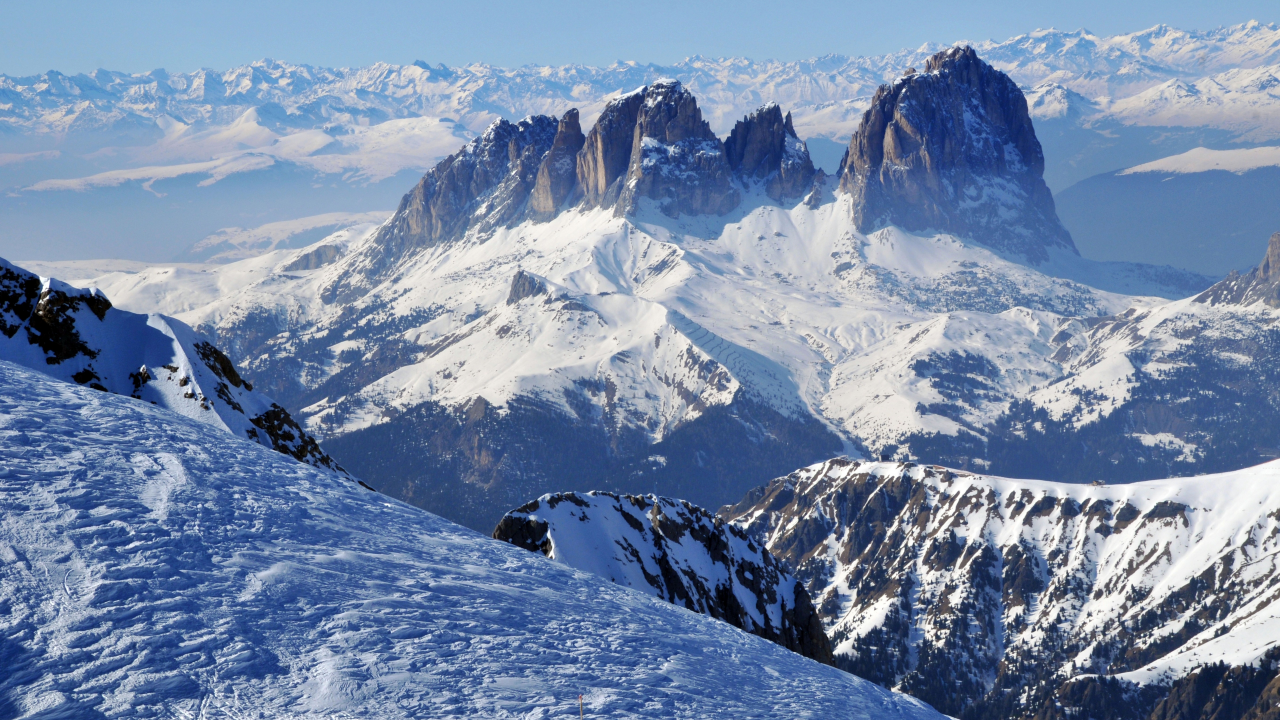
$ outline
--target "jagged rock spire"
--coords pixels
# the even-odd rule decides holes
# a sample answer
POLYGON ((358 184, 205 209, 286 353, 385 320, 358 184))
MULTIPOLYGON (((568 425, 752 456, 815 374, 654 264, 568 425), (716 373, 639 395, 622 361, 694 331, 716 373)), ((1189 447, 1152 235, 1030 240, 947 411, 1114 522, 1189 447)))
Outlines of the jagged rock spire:
POLYGON ((617 207, 618 214, 628 214, 636 211, 642 198, 654 199, 668 215, 692 214, 725 214, 740 202, 740 195, 732 183, 732 172, 726 159, 723 144, 704 119, 694 97, 676 80, 664 80, 647 87, 638 113, 632 142, 630 162, 617 207))
POLYGON ((530 200, 530 216, 538 220, 545 220, 555 216, 561 206, 577 187, 577 157, 584 145, 585 139, 580 126, 578 109, 569 109, 559 122, 556 134, 550 149, 542 159, 530 200))
POLYGON ((930 57, 923 72, 908 75, 878 89, 855 134, 841 169, 841 190, 853 196, 854 223, 864 233, 891 224, 912 231, 942 231, 965 237, 1037 263, 1047 258, 1047 247, 1056 246, 1076 252, 1069 234, 1058 219, 1051 193, 1043 180, 1044 160, 1022 93, 1010 78, 981 60, 971 47, 956 47, 930 57))
POLYGON ((1213 305, 1222 304, 1250 305, 1260 301, 1273 308, 1280 308, 1280 231, 1271 235, 1266 253, 1261 263, 1246 274, 1242 275, 1234 271, 1228 276, 1195 298, 1196 302, 1213 305))
POLYGON ((815 169, 804 143, 796 135, 789 112, 784 117, 778 104, 770 103, 737 122, 725 144, 726 156, 732 170, 746 182, 763 181, 767 195, 778 201, 802 197, 811 190, 815 169))
POLYGON ((627 173, 630 163, 637 116, 647 88, 643 88, 610 101, 607 105, 588 135, 577 159, 577 178, 587 207, 601 207, 615 202, 620 185, 616 183, 627 173), (613 192, 611 199, 609 193, 612 188, 613 192))

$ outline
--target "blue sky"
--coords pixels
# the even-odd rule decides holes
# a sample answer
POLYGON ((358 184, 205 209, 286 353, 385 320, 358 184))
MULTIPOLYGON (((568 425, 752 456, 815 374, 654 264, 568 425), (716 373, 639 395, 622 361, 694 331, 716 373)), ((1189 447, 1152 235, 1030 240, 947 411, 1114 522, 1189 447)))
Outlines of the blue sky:
POLYGON ((192 3, 127 0, 86 2, 50 0, 46 2, 6 2, 0 25, 0 73, 19 76, 54 69, 72 73, 104 68, 136 72, 162 67, 172 71, 228 67, 264 57, 329 66, 365 65, 376 61, 460 64, 479 61, 498 65, 583 63, 603 65, 620 58, 667 64, 693 54, 794 60, 829 53, 876 54, 936 41, 1002 39, 1040 27, 1087 28, 1100 35, 1128 32, 1163 23, 1188 29, 1203 29, 1247 21, 1280 22, 1280 3, 1275 0, 1059 0, 1055 2, 995 0, 894 2, 853 0, 805 0, 790 3, 773 0, 646 0, 638 2, 563 0, 465 2, 316 0, 279 2, 240 0, 192 3))

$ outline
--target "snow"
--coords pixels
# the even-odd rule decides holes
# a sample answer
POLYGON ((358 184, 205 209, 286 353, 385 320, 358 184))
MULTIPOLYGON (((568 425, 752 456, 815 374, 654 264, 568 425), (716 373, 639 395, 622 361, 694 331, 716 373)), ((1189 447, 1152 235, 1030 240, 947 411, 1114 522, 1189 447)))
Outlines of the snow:
POLYGON ((941 718, 921 703, 817 663, 729 626, 487 538, 253 444, 210 434, 206 426, 139 401, 81 388, 0 360, 0 607, 0 638, 7 662, 0 683, 0 708, 6 716, 77 717, 307 717, 324 716, 537 718, 570 715, 580 693, 592 717, 758 717, 941 718))
MULTIPOLYGON (((527 223, 425 250, 400 267, 395 278, 354 303, 356 308, 384 307, 409 325, 395 334, 422 349, 414 361, 345 394, 333 394, 302 411, 312 433, 348 433, 427 400, 457 408, 480 396, 500 410, 516 396, 529 396, 576 415, 569 394, 611 385, 619 394, 610 405, 602 393, 587 400, 656 442, 707 407, 728 404, 740 391, 790 417, 812 413, 838 433, 876 446, 915 431, 958 432, 959 423, 917 408, 942 399, 912 367, 936 354, 959 352, 983 357, 1001 371, 990 380, 993 394, 963 412, 971 422, 990 422, 1015 398, 1060 378, 1069 371, 1050 340, 1065 327, 1083 338, 1073 319, 1155 307, 1159 299, 1095 290, 1077 279, 1138 293, 1161 290, 1139 267, 1096 263, 1055 252, 1042 268, 1032 268, 950 235, 915 235, 892 227, 865 236, 851 229, 848 197, 818 206, 781 207, 749 189, 743 207, 726 216, 672 219, 644 207, 634 218, 616 218, 609 210, 566 211, 547 223, 527 223), (506 304, 512 277, 521 270, 545 279, 550 294, 506 304)), ((211 269, 151 267, 135 273, 113 273, 76 282, 100 289, 122 309, 167 313, 206 331, 231 334, 246 316, 286 318, 278 333, 357 332, 345 305, 322 302, 323 290, 354 275, 380 251, 363 225, 342 236, 343 256, 332 265, 304 273, 283 270, 304 250, 281 250, 211 269)), ((330 355, 306 362, 305 382, 320 382, 355 361, 330 355)), ((287 355, 298 342, 282 335, 272 355, 287 355)), ((260 358, 242 358, 251 371, 260 358)))
MULTIPOLYGON (((1185 642, 1116 677, 1141 683, 1160 682, 1185 675, 1206 663, 1224 661, 1231 665, 1251 664, 1280 642, 1280 609, 1271 602, 1280 585, 1280 460, 1228 473, 1114 485, 1087 485, 1011 479, 908 464, 832 461, 807 467, 780 481, 792 484, 797 495, 845 520, 825 527, 826 543, 836 542, 842 552, 824 554, 830 570, 821 572, 819 586, 810 588, 816 602, 827 593, 840 597, 843 614, 825 619, 829 635, 847 637, 835 652, 851 652, 856 638, 882 625, 894 596, 867 598, 850 595, 869 571, 860 556, 913 578, 912 638, 944 638, 954 617, 938 609, 973 602, 1002 619, 1006 630, 998 654, 1019 651, 1026 657, 1044 657, 1046 637, 1058 648, 1108 638, 1121 631, 1132 634, 1130 646, 1144 646, 1177 632, 1191 616, 1204 625, 1185 642), (1007 549, 1017 546, 1041 565, 1043 585, 1026 606, 1005 606, 996 596, 987 600, 964 566, 930 566, 920 552, 928 543, 950 531, 967 544, 965 558, 978 558, 981 545, 1008 559, 1007 549), (920 511, 908 510, 883 521, 885 536, 900 538, 900 548, 849 549, 841 544, 862 508, 845 506, 852 496, 872 500, 848 486, 869 475, 891 489, 901 476, 921 484, 920 511), (1035 518, 1020 513, 1046 498, 1055 501, 1049 512, 1035 518), (1130 523, 1120 523, 1119 509, 1132 505, 1130 523), (1182 612, 1161 613, 1176 601, 1182 612), (1215 578, 1208 589, 1199 588, 1205 578, 1215 578), (1098 530, 1105 517, 1110 532, 1098 530)), ((794 534, 794 513, 766 519, 776 505, 733 520, 749 532, 761 531, 769 548, 822 546, 824 535, 799 540, 794 534)), ((1106 657, 1093 658, 1076 672, 1106 672, 1106 657)))
POLYGON ((529 519, 546 523, 552 560, 677 604, 690 601, 694 610, 709 614, 705 604, 718 603, 723 611, 730 610, 724 592, 736 599, 746 616, 747 630, 768 627, 775 631, 784 631, 783 614, 797 606, 797 581, 760 546, 735 529, 718 525, 713 514, 680 500, 653 496, 636 496, 591 492, 544 496, 508 514, 508 518, 529 519), (737 576, 740 571, 751 582, 753 572, 761 574, 757 586, 763 588, 758 595, 737 576), (664 572, 664 566, 676 572, 664 572))
POLYGON ((1117 174, 1124 175, 1139 173, 1155 173, 1184 174, 1214 171, 1224 171, 1241 174, 1264 167, 1280 167, 1280 146, 1263 146, 1262 147, 1225 150, 1214 150, 1202 147, 1193 149, 1187 152, 1129 168, 1117 174))

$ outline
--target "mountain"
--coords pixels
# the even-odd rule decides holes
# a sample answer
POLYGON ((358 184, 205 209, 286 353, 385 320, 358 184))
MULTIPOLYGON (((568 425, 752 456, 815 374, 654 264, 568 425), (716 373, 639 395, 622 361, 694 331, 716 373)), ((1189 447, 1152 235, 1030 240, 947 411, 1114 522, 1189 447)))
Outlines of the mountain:
POLYGON ((1085 256, 1108 260, 1137 260, 1158 255, 1171 265, 1222 275, 1251 268, 1256 255, 1253 238, 1265 237, 1280 224, 1280 147, 1267 146, 1216 151, 1202 147, 1155 161, 1091 177, 1063 190, 1056 198, 1064 223, 1071 227, 1085 256))
MULTIPOLYGON (((222 228, 287 221, 336 211, 355 213, 393 207, 406 186, 499 118, 514 123, 529 115, 555 115, 577 107, 583 128, 591 127, 609 100, 664 78, 675 78, 696 95, 711 130, 724 137, 743 116, 771 102, 790 109, 798 138, 808 141, 816 166, 835 174, 843 150, 880 85, 920 66, 945 46, 929 43, 918 48, 874 57, 828 55, 795 62, 695 57, 667 66, 623 61, 607 67, 580 66, 502 68, 480 64, 456 67, 420 63, 332 69, 265 60, 226 70, 130 73, 101 70, 77 76, 52 71, 31 77, 0 76, 0 213, 8 220, 0 255, 17 258, 40 246, 46 259, 83 259, 105 255, 165 262, 222 228)), ((1041 86, 1061 88, 1081 100, 1077 112, 1055 115, 1054 104, 1030 109, 1046 158, 1045 180, 1054 193, 1084 179, 1202 147, 1228 149, 1277 141, 1275 76, 1280 63, 1276 26, 1253 22, 1209 31, 1183 31, 1164 26, 1109 38, 1083 31, 1039 30, 1003 41, 965 42, 1028 92, 1041 86)), ((1158 253, 1140 260, 1161 263, 1158 253)))
POLYGON ((505 515, 494 529, 492 537, 544 555, 560 563, 636 589, 698 613, 708 615, 825 664, 832 664, 831 647, 805 588, 777 560, 738 529, 705 510, 682 501, 666 498, 593 492, 547 494, 505 515))
POLYGON ((1037 264, 1047 259, 1046 246, 1059 246, 1075 253, 1073 241, 1056 216, 1053 199, 1043 179, 1044 158, 1029 116, 1025 97, 1011 79, 981 60, 970 46, 948 50, 928 59, 923 73, 909 71, 903 78, 879 89, 852 140, 842 168, 840 188, 852 196, 855 227, 866 234, 891 224, 909 231, 938 231, 980 241, 1003 252, 1020 255, 1037 264))
MULTIPOLYGON (((1231 470, 1280 457, 1280 434, 1273 430, 1280 408, 1269 388, 1274 384, 1277 310, 1272 304, 1272 272, 1280 240, 1273 235, 1261 265, 1246 275, 1233 274, 1195 297, 1147 307, 1134 307, 1118 315, 1058 324, 1048 341, 1062 374, 1052 382, 1026 389, 1000 419, 976 433, 960 428, 954 438, 910 436, 901 443, 910 455, 970 469, 989 468, 1006 474, 1087 482, 1095 479, 1124 480, 1231 470)), ((966 409, 956 416, 961 425, 991 400, 993 390, 1012 380, 997 365, 1005 350, 971 347, 957 355, 934 354, 913 367, 921 383, 966 409)))
POLYGON ((221 350, 179 321, 160 315, 144 315, 117 310, 101 292, 75 288, 28 272, 0 259, 0 357, 68 382, 149 402, 237 437, 246 438, 317 467, 342 471, 309 434, 303 430, 284 408, 253 389, 221 350))
POLYGON ((731 627, 488 538, 247 441, 210 433, 207 425, 145 402, 66 383, 0 360, 0 605, 0 647, 6 672, 0 679, 0 714, 5 717, 228 716, 442 718, 566 715, 582 706, 594 715, 622 718, 730 715, 775 718, 941 718, 922 702, 881 688, 731 627))
MULTIPOLYGON (((488 532, 507 510, 549 492, 598 490, 680 497, 705 508, 730 503, 769 478, 840 452, 938 457, 960 466, 1003 468, 1044 452, 1045 437, 1018 433, 1025 413, 1056 413, 1033 427, 1094 441, 1115 403, 1069 394, 1095 328, 1164 305, 1151 294, 1187 298, 1213 281, 1169 268, 1090 262, 1054 236, 1025 239, 1021 252, 999 253, 978 224, 963 235, 909 233, 893 225, 864 234, 854 223, 859 200, 812 166, 780 107, 766 106, 744 118, 725 142, 710 134, 695 99, 680 83, 663 81, 615 99, 585 133, 578 114, 497 122, 422 178, 386 224, 372 230, 197 272, 162 269, 106 275, 88 282, 130 308, 169 312, 210 334, 356 475, 388 494, 488 532)), ((1181 453, 1126 430, 1124 477, 1135 480, 1182 466, 1181 453)), ((1092 456, 1067 455, 1028 470, 1074 477, 1091 472, 1092 456)), ((936 131, 963 133, 941 144, 997 132, 1003 116, 992 111, 972 131, 942 124, 936 131)), ((973 165, 962 179, 975 185, 1003 182, 1001 164, 973 165)), ((1022 203, 1010 224, 1052 221, 1051 207, 1022 203)), ((1178 433, 1215 434, 1223 419, 1206 414, 1178 433)), ((979 87, 950 72, 935 74, 962 95, 979 87)), ((1190 459, 1237 467, 1227 453, 1190 459)), ((1103 392, 1117 391, 1116 376, 1097 373, 1103 392)))
POLYGON ((1280 616, 1272 601, 1280 581, 1273 562, 1280 530, 1280 464, 1271 463, 1231 473, 1111 486, 1013 480, 909 463, 867 463, 838 458, 780 477, 720 512, 795 569, 815 599, 833 643, 837 666, 924 699, 947 714, 967 718, 1258 718, 1274 712, 1276 637, 1280 616))

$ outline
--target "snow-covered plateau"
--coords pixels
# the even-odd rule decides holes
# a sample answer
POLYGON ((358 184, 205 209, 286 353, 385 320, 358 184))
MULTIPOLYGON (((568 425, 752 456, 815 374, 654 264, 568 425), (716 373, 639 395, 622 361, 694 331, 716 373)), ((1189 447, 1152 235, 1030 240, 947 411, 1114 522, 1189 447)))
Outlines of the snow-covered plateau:
POLYGON ((210 432, 209 426, 141 401, 88 389, 0 360, 0 659, 0 716, 27 718, 180 717, 559 717, 575 712, 581 694, 587 717, 942 718, 921 701, 894 693, 714 620, 478 534, 252 443, 210 432))

